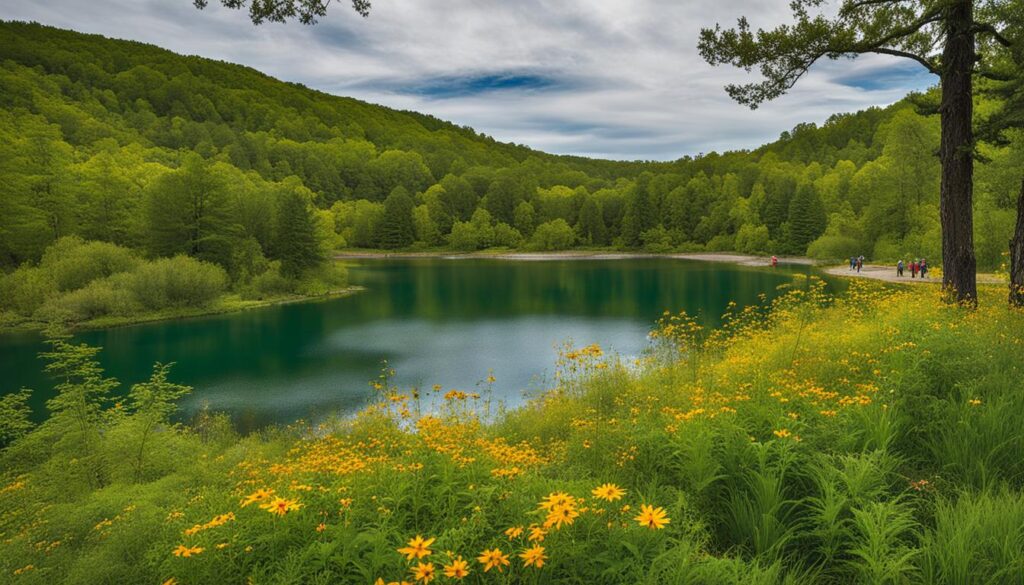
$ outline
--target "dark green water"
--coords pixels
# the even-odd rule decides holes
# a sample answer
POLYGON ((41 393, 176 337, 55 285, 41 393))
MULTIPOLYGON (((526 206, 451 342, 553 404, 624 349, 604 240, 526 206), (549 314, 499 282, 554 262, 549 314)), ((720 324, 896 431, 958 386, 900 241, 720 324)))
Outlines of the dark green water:
MULTIPOLYGON (((126 385, 146 379, 154 362, 175 362, 172 379, 196 387, 183 406, 186 417, 207 402, 212 409, 230 412, 242 429, 359 409, 370 397, 369 381, 377 376, 384 358, 397 370, 397 383, 403 386, 440 384, 469 391, 492 370, 497 380, 494 394, 513 406, 527 391, 539 388, 553 369, 557 345, 571 339, 577 346, 593 343, 627 356, 640 354, 647 345, 647 334, 663 310, 685 310, 717 318, 731 299, 741 304, 755 303, 760 292, 775 295, 777 286, 791 282, 791 271, 807 272, 803 267, 767 269, 667 259, 531 261, 417 259, 361 261, 350 267, 350 281, 368 289, 354 296, 327 301, 293 304, 234 314, 85 332, 76 339, 105 348, 100 357, 108 372, 126 385)), ((42 363, 36 356, 44 348, 36 334, 0 335, 0 392, 26 387, 37 389, 32 402, 37 418, 42 416, 53 384, 41 373, 42 363)))

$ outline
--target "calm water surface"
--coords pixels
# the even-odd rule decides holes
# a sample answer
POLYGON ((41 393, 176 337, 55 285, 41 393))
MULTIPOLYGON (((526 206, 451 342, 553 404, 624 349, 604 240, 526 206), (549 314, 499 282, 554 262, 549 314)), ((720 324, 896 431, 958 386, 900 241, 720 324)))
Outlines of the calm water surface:
MULTIPOLYGON (((196 387, 182 407, 186 416, 208 402, 211 409, 229 411, 243 429, 358 409, 372 397, 369 382, 379 374, 384 359, 397 371, 396 383, 403 386, 440 384, 447 388, 471 390, 493 370, 495 395, 513 406, 528 392, 542 387, 556 360, 556 346, 570 339, 577 346, 594 343, 625 356, 639 355, 647 345, 647 334, 663 310, 702 313, 713 323, 731 299, 742 305, 756 302, 759 294, 775 295, 777 286, 791 282, 792 271, 807 272, 805 267, 749 268, 723 264, 652 258, 618 260, 514 261, 471 259, 366 260, 350 266, 350 282, 367 287, 363 293, 328 301, 291 304, 235 314, 84 332, 76 339, 104 347, 100 358, 108 373, 126 385, 146 379, 154 362, 175 362, 172 379, 196 387)), ((36 356, 44 348, 36 334, 0 335, 0 392, 26 387, 37 389, 32 402, 37 418, 45 415, 44 402, 52 393, 52 383, 40 372, 43 364, 36 356)))

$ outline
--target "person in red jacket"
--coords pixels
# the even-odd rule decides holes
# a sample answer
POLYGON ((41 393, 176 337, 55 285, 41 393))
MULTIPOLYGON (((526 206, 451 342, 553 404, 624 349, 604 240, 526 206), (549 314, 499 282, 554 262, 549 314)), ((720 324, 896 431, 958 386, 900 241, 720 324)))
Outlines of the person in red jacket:
POLYGON ((918 262, 915 260, 910 263, 911 276, 912 278, 916 278, 917 272, 919 267, 918 262))
POLYGON ((774 267, 772 268, 777 267, 778 261, 778 260, 777 256, 773 255, 772 254, 771 261, 771 266, 774 267))

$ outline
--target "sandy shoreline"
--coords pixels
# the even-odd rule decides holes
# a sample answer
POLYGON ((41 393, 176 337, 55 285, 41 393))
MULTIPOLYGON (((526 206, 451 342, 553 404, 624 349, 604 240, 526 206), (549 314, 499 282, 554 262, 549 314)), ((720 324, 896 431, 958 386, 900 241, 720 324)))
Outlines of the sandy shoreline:
MULTIPOLYGON (((770 256, 761 256, 732 253, 671 253, 661 254, 637 252, 562 251, 550 252, 469 252, 465 253, 445 252, 400 252, 396 253, 351 251, 353 252, 337 252, 334 257, 339 260, 349 259, 420 258, 465 259, 491 259, 521 261, 588 260, 619 260, 637 258, 667 258, 711 262, 721 262, 749 266, 770 266, 770 256)), ((804 257, 778 257, 779 264, 802 265, 814 265, 815 261, 804 257)))

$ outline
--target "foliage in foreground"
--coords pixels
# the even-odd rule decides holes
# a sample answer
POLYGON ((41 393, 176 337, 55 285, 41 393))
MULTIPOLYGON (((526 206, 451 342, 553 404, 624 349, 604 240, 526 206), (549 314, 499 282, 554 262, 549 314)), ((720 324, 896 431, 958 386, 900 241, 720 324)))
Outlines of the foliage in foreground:
POLYGON ((394 388, 385 373, 375 385, 380 400, 354 419, 237 437, 223 417, 204 415, 187 427, 167 422, 175 399, 187 390, 168 381, 165 366, 122 398, 91 362, 95 351, 56 340, 47 366, 64 381, 48 421, 26 434, 17 399, 3 405, 6 439, 0 495, 0 574, 14 583, 298 583, 427 581, 593 583, 1017 583, 1024 577, 1024 435, 1024 400, 1019 391, 1024 342, 1024 317, 988 298, 976 312, 946 306, 920 289, 893 291, 856 283, 843 298, 830 298, 813 282, 766 306, 733 311, 719 330, 707 332, 686 315, 666 315, 655 331, 652 353, 635 362, 604 355, 596 346, 563 353, 556 387, 489 424, 487 396, 438 387, 423 393, 394 388))

